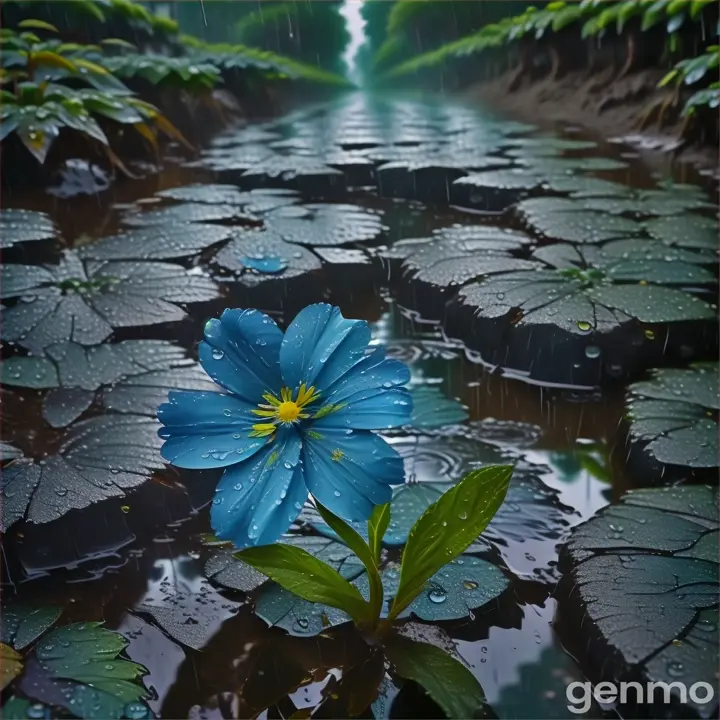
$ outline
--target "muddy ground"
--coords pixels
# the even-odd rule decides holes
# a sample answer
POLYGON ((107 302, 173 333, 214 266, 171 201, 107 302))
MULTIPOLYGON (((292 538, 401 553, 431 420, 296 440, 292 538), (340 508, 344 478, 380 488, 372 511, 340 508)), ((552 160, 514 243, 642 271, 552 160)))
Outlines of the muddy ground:
POLYGON ((656 150, 682 161, 690 163, 715 178, 720 178, 718 147, 714 145, 686 145, 679 139, 683 119, 673 120, 660 129, 655 122, 643 128, 644 117, 653 105, 672 95, 672 90, 657 88, 657 83, 665 74, 665 70, 653 68, 633 73, 618 79, 598 74, 589 75, 586 70, 570 72, 559 78, 546 78, 538 80, 523 80, 517 89, 510 91, 509 86, 516 71, 511 70, 494 80, 474 85, 466 92, 466 96, 493 109, 516 119, 543 125, 581 126, 608 138, 617 138, 645 150, 656 150))

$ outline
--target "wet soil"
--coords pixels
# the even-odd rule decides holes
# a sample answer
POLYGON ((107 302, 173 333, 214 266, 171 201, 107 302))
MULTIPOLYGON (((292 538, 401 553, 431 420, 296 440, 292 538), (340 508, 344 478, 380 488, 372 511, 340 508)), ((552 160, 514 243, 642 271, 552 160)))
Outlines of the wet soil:
POLYGON ((670 120, 661 128, 652 124, 642 127, 645 116, 653 105, 670 97, 673 90, 657 87, 658 82, 666 73, 659 69, 649 69, 631 73, 621 78, 613 78, 615 72, 611 67, 606 73, 590 74, 586 71, 571 71, 558 78, 546 77, 539 80, 524 79, 514 90, 508 89, 516 71, 512 70, 493 80, 472 86, 464 94, 467 98, 515 119, 546 126, 580 126, 603 137, 627 143, 641 150, 654 151, 669 158, 682 160, 714 176, 718 176, 718 148, 713 145, 695 145, 682 142, 679 138, 683 120, 670 120))

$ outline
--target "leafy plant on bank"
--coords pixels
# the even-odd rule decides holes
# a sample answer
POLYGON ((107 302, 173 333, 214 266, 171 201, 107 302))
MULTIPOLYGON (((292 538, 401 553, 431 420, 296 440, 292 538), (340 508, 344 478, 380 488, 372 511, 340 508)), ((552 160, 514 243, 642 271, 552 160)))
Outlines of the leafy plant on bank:
POLYGON ((104 37, 120 38, 141 48, 150 47, 172 46, 177 42, 178 24, 172 19, 156 15, 141 5, 127 0, 55 0, 49 3, 39 3, 34 0, 7 0, 3 5, 5 25, 12 26, 26 18, 38 18, 55 26, 63 35, 83 43, 100 43, 104 37))
POLYGON ((367 573, 368 596, 364 597, 356 585, 348 581, 334 568, 297 546, 280 544, 251 547, 236 553, 235 557, 259 571, 290 592, 311 603, 321 603, 343 611, 351 617, 358 630, 371 645, 380 644, 397 675, 420 683, 450 717, 471 717, 483 703, 483 693, 473 676, 461 663, 434 646, 410 640, 398 633, 394 623, 425 588, 430 578, 465 551, 486 528, 502 504, 512 473, 511 466, 492 466, 470 472, 462 481, 429 506, 412 527, 403 552, 398 585, 388 609, 380 573, 382 539, 390 523, 390 504, 376 506, 367 524, 367 541, 353 528, 316 501, 316 507, 322 519, 359 559, 367 573), (462 689, 462 700, 457 699, 458 689, 462 689))
POLYGON ((277 53, 301 62, 310 63, 329 71, 340 71, 343 65, 342 54, 350 39, 344 19, 339 11, 342 4, 335 2, 312 3, 274 2, 265 0, 260 8, 256 3, 254 11, 243 16, 234 26, 231 39, 248 46, 277 53))
POLYGON ((122 125, 131 125, 156 148, 158 131, 187 144, 178 130, 152 105, 136 97, 104 67, 82 56, 89 52, 97 52, 97 48, 53 41, 43 42, 30 29, 39 29, 54 33, 57 28, 38 20, 25 20, 20 23, 20 34, 8 29, 2 29, 0 59, 2 63, 2 119, 0 125, 0 141, 14 133, 39 163, 44 163, 50 149, 63 129, 77 133, 93 144, 101 144, 112 164, 123 167, 112 150, 106 133, 98 122, 99 117, 122 125), (73 87, 87 83, 96 87, 73 87))
MULTIPOLYGON (((716 17, 715 5, 709 0, 658 0, 654 3, 643 0, 625 0, 611 3, 600 0, 584 0, 580 3, 564 2, 551 2, 543 10, 531 6, 519 15, 483 27, 477 32, 400 64, 391 70, 389 76, 396 77, 425 69, 440 68, 447 62, 506 46, 519 54, 520 69, 528 72, 531 51, 542 49, 553 55, 552 34, 563 33, 563 40, 555 38, 556 45, 570 45, 565 41, 579 38, 586 42, 586 64, 592 67, 597 43, 610 32, 627 38, 627 57, 624 65, 616 75, 621 77, 637 63, 638 32, 645 34, 655 28, 661 28, 666 36, 666 45, 657 47, 665 59, 683 55, 681 32, 689 25, 695 23, 711 23, 716 17)), ((559 58, 552 56, 552 72, 556 74, 560 67, 559 58)))
MULTIPOLYGON (((671 120, 675 120, 678 116, 685 118, 679 135, 690 140, 712 122, 716 129, 714 134, 717 135, 717 109, 720 104, 720 85, 718 81, 718 66, 720 46, 712 45, 701 55, 681 60, 659 81, 658 88, 673 87, 673 91, 667 96, 653 103, 643 116, 640 124, 642 129, 654 122, 661 127, 671 120), (693 94, 683 100, 683 93, 690 88, 695 88, 693 94)), ((713 141, 713 137, 697 139, 713 141)))
POLYGON ((284 79, 304 81, 331 86, 348 87, 352 84, 341 75, 268 51, 237 44, 215 43, 207 43, 190 35, 183 35, 179 38, 185 48, 188 59, 196 64, 213 64, 224 74, 239 71, 256 70, 266 79, 284 79))
POLYGON ((141 78, 155 85, 174 87, 197 93, 213 89, 221 80, 221 71, 217 65, 209 62, 198 62, 192 57, 174 57, 153 53, 129 53, 106 58, 105 65, 117 77, 127 80, 141 78))

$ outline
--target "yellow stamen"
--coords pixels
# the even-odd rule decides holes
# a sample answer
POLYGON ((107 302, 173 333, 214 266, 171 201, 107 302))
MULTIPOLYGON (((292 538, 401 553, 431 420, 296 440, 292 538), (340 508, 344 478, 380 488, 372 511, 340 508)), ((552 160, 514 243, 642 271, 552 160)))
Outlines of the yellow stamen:
POLYGON ((271 419, 271 422, 257 423, 252 426, 251 437, 263 437, 272 435, 280 424, 292 424, 310 417, 311 413, 302 411, 306 406, 317 400, 320 396, 320 392, 313 386, 308 387, 306 383, 302 383, 298 388, 297 397, 293 400, 294 391, 287 386, 280 389, 280 398, 270 392, 263 393, 262 397, 267 403, 260 404, 250 412, 260 417, 271 419))
POLYGON ((339 462, 345 455, 345 454, 341 449, 337 448, 332 451, 331 455, 331 459, 336 462, 339 462))
POLYGON ((271 406, 278 407, 281 402, 276 396, 269 392, 262 394, 263 399, 265 399, 271 406))
POLYGON ((273 434, 276 429, 276 425, 273 423, 259 423, 252 426, 253 430, 250 434, 250 437, 265 437, 273 434))
POLYGON ((258 409, 260 408, 251 410, 252 413, 261 417, 267 417, 271 418, 276 416, 278 411, 275 409, 258 409))

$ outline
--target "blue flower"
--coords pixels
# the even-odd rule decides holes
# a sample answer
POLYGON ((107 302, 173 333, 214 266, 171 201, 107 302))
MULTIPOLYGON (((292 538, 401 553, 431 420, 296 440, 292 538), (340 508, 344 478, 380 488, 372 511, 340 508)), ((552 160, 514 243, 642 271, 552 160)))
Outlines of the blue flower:
POLYGON ((318 303, 302 310, 283 334, 271 318, 256 310, 228 310, 205 325, 205 341, 199 344, 199 359, 207 374, 227 392, 169 391, 169 401, 159 407, 163 458, 175 466, 193 469, 226 467, 211 509, 212 526, 218 537, 231 540, 238 548, 273 543, 299 515, 309 492, 326 507, 349 522, 367 519, 375 505, 390 501, 392 485, 404 482, 401 456, 372 431, 409 423, 412 405, 408 391, 409 371, 403 363, 385 358, 384 348, 369 347, 370 331, 365 321, 345 319, 338 308, 318 303))

